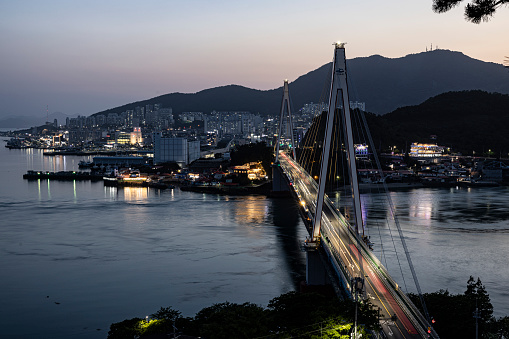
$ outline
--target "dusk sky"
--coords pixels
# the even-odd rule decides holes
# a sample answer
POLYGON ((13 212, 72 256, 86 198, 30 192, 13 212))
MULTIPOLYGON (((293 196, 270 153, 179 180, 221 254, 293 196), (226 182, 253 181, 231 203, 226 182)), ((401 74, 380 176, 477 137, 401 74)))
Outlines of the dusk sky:
POLYGON ((432 0, 346 1, 302 1, 298 0, 220 1, 189 0, 185 1, 70 1, 66 0, 20 1, 0 0, 0 116, 21 115, 45 116, 47 104, 50 112, 62 112, 68 115, 87 115, 123 104, 174 92, 190 93, 213 87, 234 84, 262 90, 278 88, 287 78, 290 82, 332 60, 334 40, 346 41, 347 58, 363 57, 375 54, 395 58, 424 51, 431 46, 457 51, 477 59, 501 64, 509 53, 509 7, 501 7, 492 20, 477 25, 464 20, 463 12, 465 3, 447 13, 437 14, 431 10, 432 0))

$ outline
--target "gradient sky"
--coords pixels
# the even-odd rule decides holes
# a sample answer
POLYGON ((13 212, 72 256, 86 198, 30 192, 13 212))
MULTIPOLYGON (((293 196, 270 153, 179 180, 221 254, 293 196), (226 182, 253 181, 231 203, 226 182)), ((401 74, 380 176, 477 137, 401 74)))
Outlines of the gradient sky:
POLYGON ((442 15, 431 11, 432 0, 341 1, 260 0, 256 1, 154 0, 134 1, 0 0, 0 116, 19 115, 45 116, 48 104, 50 113, 58 111, 70 115, 87 115, 123 104, 174 92, 190 93, 217 86, 236 84, 257 89, 272 89, 281 86, 284 79, 292 80, 332 60, 334 40, 346 41, 347 58, 370 56, 374 54, 395 58, 424 51, 430 45, 461 52, 473 58, 501 64, 509 53, 509 7, 500 8, 491 21, 477 25, 464 20, 462 6, 442 15))

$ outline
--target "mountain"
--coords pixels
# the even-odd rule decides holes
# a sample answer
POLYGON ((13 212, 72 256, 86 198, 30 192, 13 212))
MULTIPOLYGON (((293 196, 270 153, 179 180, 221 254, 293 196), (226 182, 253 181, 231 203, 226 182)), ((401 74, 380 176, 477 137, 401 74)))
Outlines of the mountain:
MULTIPOLYGON (((418 104, 433 96, 450 91, 479 90, 509 94, 509 71, 500 64, 485 62, 471 58, 461 53, 447 50, 435 50, 392 59, 376 55, 368 57, 355 58, 347 60, 350 100, 366 102, 366 110, 378 114, 385 114, 400 107, 418 104)), ((106 110, 96 114, 113 112, 118 113, 139 106, 160 103, 165 107, 171 107, 176 114, 186 111, 248 111, 265 115, 279 113, 283 87, 265 91, 257 90, 235 85, 230 85, 205 90, 192 94, 172 93, 106 110)), ((300 109, 305 103, 327 101, 329 88, 331 63, 328 63, 300 77, 289 85, 294 110, 300 109)))
POLYGON ((409 55, 402 58, 390 59, 379 56, 353 59, 349 65, 349 74, 357 88, 359 100, 366 102, 367 111, 383 114, 404 106, 415 105, 433 96, 450 91, 479 90, 509 94, 509 72, 500 64, 485 62, 471 58, 459 52, 454 52, 446 50, 435 50, 435 51, 409 55))
POLYGON ((26 128, 30 126, 37 126, 44 125, 48 121, 53 123, 54 119, 57 119, 58 124, 64 125, 67 117, 72 117, 60 112, 55 112, 50 114, 46 117, 26 116, 8 116, 0 118, 0 128, 11 128, 13 129, 26 128))
POLYGON ((28 128, 26 127, 38 125, 35 118, 34 117, 24 116, 8 116, 10 117, 5 117, 0 119, 0 128, 11 129, 28 128))
POLYGON ((273 106, 278 112, 281 98, 281 93, 276 90, 264 91, 252 89, 236 85, 229 85, 227 86, 217 87, 190 94, 186 93, 173 93, 163 95, 150 99, 128 104, 97 113, 98 114, 106 114, 112 112, 119 113, 137 106, 142 106, 159 103, 164 107, 171 107, 174 113, 189 112, 204 112, 208 113, 214 110, 219 111, 249 111, 254 113, 258 112, 264 114, 273 113, 273 106))
POLYGON ((444 146, 450 147, 455 151, 459 151, 466 155, 476 154, 481 155, 491 149, 495 155, 507 157, 509 152, 509 135, 506 130, 509 125, 509 94, 490 93, 476 90, 444 93, 431 98, 418 105, 403 107, 382 116, 371 114, 366 116, 375 145, 389 146, 394 145, 408 150, 412 142, 419 142, 430 143, 430 135, 436 135, 437 139, 432 142, 444 146))

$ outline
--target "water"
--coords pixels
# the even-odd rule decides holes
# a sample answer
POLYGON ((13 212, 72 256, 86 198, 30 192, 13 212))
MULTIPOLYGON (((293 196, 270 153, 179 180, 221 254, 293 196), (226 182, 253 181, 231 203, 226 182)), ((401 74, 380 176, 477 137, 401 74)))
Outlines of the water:
MULTIPOLYGON (((465 293, 468 277, 480 278, 490 295, 496 317, 509 315, 509 267, 507 262, 509 252, 509 187, 479 188, 456 188, 421 188, 389 193, 412 261, 415 268, 422 293, 443 289, 453 293, 465 293)), ((392 276, 405 291, 416 293, 417 289, 412 277, 396 225, 389 211, 387 194, 383 193, 361 194, 364 221, 368 227, 366 231, 374 245, 374 252, 388 270, 392 276)), ((345 200, 344 194, 338 192, 333 198, 337 206, 345 200)))
MULTIPOLYGON (((303 274, 304 256, 298 242, 306 237, 305 229, 291 201, 253 197, 233 197, 144 188, 112 188, 89 182, 28 181, 21 178, 27 170, 74 170, 82 157, 65 156, 45 157, 39 150, 9 150, 0 145, 0 272, 0 324, 3 338, 106 338, 110 323, 151 314, 161 307, 172 306, 188 317, 211 304, 227 301, 240 303, 248 301, 266 306, 269 300, 281 294, 295 289, 303 274)), ((498 316, 509 314, 507 286, 509 271, 507 266, 509 233, 509 188, 422 189, 391 193, 423 291, 430 292, 443 288, 453 293, 463 293, 469 276, 480 277, 488 290, 498 316)), ((362 195, 375 250, 400 283, 398 264, 390 244, 388 228, 382 224, 388 214, 382 194, 362 195), (383 257, 378 234, 383 238, 383 257)), ((412 291, 407 269, 403 268, 403 275, 412 291)))
POLYGON ((3 337, 16 338, 106 338, 110 323, 151 314, 161 307, 172 306, 190 317, 204 307, 226 301, 242 303, 248 301, 266 306, 269 300, 283 293, 294 290, 303 273, 304 257, 297 242, 305 237, 305 229, 292 202, 281 200, 272 200, 261 197, 234 197, 199 194, 188 192, 142 188, 117 189, 90 182, 26 181, 21 178, 26 169, 63 170, 77 169, 80 157, 44 157, 39 150, 9 150, 2 146, 0 150, 1 167, 0 214, 2 218, 0 232, 0 301, 0 324, 3 337))

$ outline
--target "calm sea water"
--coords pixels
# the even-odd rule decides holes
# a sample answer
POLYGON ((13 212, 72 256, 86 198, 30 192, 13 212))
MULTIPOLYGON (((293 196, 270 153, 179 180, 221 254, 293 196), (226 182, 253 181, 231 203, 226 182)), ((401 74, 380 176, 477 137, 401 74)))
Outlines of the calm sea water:
MULTIPOLYGON (((0 146, 0 273, 0 325, 3 338, 106 338, 110 323, 151 314, 161 307, 172 306, 188 317, 211 304, 227 301, 240 303, 248 301, 265 306, 271 298, 295 289, 304 272, 304 255, 299 249, 299 242, 305 238, 306 232, 292 201, 265 198, 206 195, 188 192, 142 188, 109 188, 98 182, 26 181, 21 176, 28 170, 75 170, 81 157, 67 156, 47 157, 37 150, 7 150, 2 142, 0 146)), ((491 296, 497 315, 509 314, 508 282, 509 188, 486 188, 473 190, 461 189, 423 189, 391 193, 423 291, 435 291, 442 288, 455 293, 464 292, 469 275, 481 278, 491 296)), ((395 252, 390 245, 390 229, 382 225, 387 214, 381 194, 362 196, 366 206, 365 213, 377 254, 395 275, 400 271, 395 252)), ((408 280, 406 269, 402 268, 402 278, 408 280)), ((414 289, 408 281, 408 291, 414 289)))

